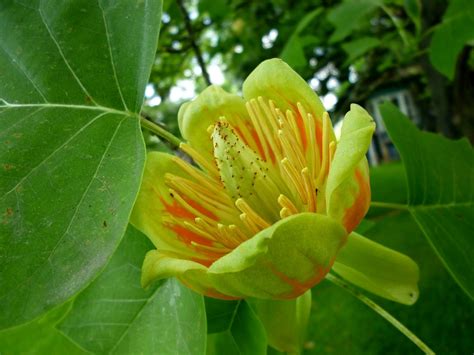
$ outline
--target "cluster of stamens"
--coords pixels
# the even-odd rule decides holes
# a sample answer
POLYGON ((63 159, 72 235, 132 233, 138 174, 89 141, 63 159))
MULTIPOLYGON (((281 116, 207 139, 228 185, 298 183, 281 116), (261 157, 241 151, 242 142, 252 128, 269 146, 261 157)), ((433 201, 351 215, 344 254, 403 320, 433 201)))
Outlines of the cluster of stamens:
POLYGON ((283 112, 272 102, 259 98, 248 101, 246 105, 250 120, 244 122, 233 122, 222 116, 209 130, 213 150, 214 160, 206 158, 186 143, 181 144, 180 149, 193 159, 197 167, 177 157, 172 158, 188 177, 166 174, 165 179, 170 195, 178 205, 188 213, 186 218, 164 213, 162 223, 172 229, 185 230, 187 237, 182 239, 205 259, 203 263, 209 264, 231 251, 243 242, 280 219, 302 212, 325 213, 324 188, 336 145, 329 116, 326 112, 318 120, 299 103, 291 110, 283 112))

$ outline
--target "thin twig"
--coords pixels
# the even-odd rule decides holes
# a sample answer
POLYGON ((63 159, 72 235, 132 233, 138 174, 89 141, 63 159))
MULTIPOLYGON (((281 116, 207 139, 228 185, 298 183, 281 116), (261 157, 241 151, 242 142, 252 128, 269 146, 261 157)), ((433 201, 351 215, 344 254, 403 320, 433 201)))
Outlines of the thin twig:
POLYGON ((370 204, 371 207, 385 208, 390 209, 404 210, 408 210, 408 205, 404 204, 395 203, 381 202, 375 201, 371 201, 370 204))
POLYGON ((205 81, 208 86, 212 84, 208 73, 204 61, 200 48, 197 44, 194 30, 190 19, 189 14, 184 5, 183 0, 176 0, 178 7, 179 7, 184 19, 184 23, 189 36, 190 43, 202 72, 205 81))
POLYGON ((404 325, 376 303, 340 278, 335 276, 331 274, 327 274, 325 278, 338 286, 344 289, 353 295, 382 317, 403 334, 409 339, 421 350, 426 354, 435 355, 434 351, 429 348, 426 344, 407 328, 404 325))
POLYGON ((178 148, 179 148, 180 145, 182 141, 171 133, 165 129, 159 126, 150 120, 147 119, 143 117, 140 117, 140 123, 142 127, 152 132, 161 138, 165 140, 170 143, 173 147, 178 148))

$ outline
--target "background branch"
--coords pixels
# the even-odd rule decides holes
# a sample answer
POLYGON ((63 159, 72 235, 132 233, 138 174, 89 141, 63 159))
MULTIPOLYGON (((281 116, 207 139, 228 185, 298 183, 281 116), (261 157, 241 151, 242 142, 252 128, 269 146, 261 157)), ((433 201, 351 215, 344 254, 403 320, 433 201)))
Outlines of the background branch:
POLYGON ((187 31, 189 35, 190 44, 194 52, 199 65, 202 71, 203 76, 205 81, 208 86, 212 84, 203 59, 202 53, 197 43, 194 30, 190 19, 189 14, 184 5, 184 0, 176 0, 179 8, 183 16, 185 26, 187 31))

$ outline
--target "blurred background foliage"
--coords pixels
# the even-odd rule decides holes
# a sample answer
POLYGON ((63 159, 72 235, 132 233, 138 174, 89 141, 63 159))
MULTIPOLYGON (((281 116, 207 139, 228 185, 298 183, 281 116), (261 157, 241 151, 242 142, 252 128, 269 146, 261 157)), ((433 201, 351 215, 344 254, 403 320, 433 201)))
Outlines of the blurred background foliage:
POLYGON ((244 79, 263 60, 274 57, 281 57, 300 74, 319 95, 335 121, 347 111, 350 103, 356 102, 368 107, 371 99, 382 93, 402 89, 407 91, 419 116, 418 126, 427 130, 439 132, 450 138, 465 136, 474 141, 474 112, 471 107, 474 97, 474 2, 470 0, 349 0, 342 1, 324 0, 319 1, 247 0, 165 0, 163 21, 155 63, 147 91, 146 114, 177 134, 176 114, 181 103, 191 99, 210 83, 220 85, 231 92, 239 92, 244 79))

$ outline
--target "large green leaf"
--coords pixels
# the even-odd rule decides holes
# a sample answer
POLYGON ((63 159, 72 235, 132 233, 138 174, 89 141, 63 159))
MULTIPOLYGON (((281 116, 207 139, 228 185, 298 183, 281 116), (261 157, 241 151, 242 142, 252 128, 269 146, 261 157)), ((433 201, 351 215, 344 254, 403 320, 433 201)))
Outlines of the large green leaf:
POLYGON ((294 31, 286 43, 279 56, 283 60, 294 69, 300 68, 306 66, 308 62, 305 55, 304 51, 304 47, 305 43, 303 43, 301 35, 310 23, 314 21, 317 16, 322 13, 323 8, 319 7, 305 15, 298 23, 294 31))
POLYGON ((139 1, 74 0, 64 1, 45 0, 41 1, 3 1, 0 5, 0 149, 0 273, 0 329, 30 320, 57 304, 62 303, 85 286, 103 267, 116 247, 126 228, 129 215, 139 187, 144 161, 144 146, 137 116, 155 53, 161 13, 161 0, 139 1))
POLYGON ((82 355, 88 353, 72 342, 55 328, 55 324, 70 310, 71 303, 69 302, 55 309, 52 310, 37 320, 21 326, 5 330, 0 332, 0 351, 2 355, 33 354, 37 354, 60 355, 64 354, 73 355, 82 355))
POLYGON ((169 280, 160 285, 155 284, 145 290, 140 287, 141 266, 145 253, 153 247, 145 236, 130 226, 117 251, 101 275, 84 291, 76 299, 72 310, 60 325, 60 329, 83 348, 95 353, 192 354, 201 354, 205 353, 206 329, 204 303, 202 297, 181 285, 175 280, 169 280))
POLYGON ((336 42, 342 40, 348 36, 361 26, 362 20, 378 7, 383 4, 383 0, 346 0, 331 9, 328 15, 328 20, 335 26, 335 30, 330 38, 330 42, 336 42))
POLYGON ((346 64, 351 64, 356 59, 363 55, 370 50, 380 45, 380 40, 375 37, 371 37, 365 36, 367 37, 363 37, 350 41, 346 42, 341 45, 343 49, 347 54, 346 64))
POLYGON ((434 67, 450 79, 454 78, 458 54, 467 43, 474 41, 474 2, 471 0, 454 0, 451 1, 445 14, 444 14, 442 23, 437 27, 433 35, 432 41, 430 45, 430 59, 434 67))
POLYGON ((408 184, 408 207, 410 212, 447 268, 462 288, 467 292, 470 297, 474 299, 474 241, 473 237, 474 223, 474 151, 467 140, 452 141, 435 134, 419 131, 393 104, 388 103, 381 105, 381 111, 389 134, 399 151, 405 166, 408 184))
POLYGON ((206 299, 206 310, 208 317, 216 320, 220 324, 212 329, 213 333, 208 336, 207 355, 218 355, 222 354, 233 355, 262 355, 266 354, 267 344, 265 329, 252 309, 245 300, 235 302, 231 302, 211 299, 206 299), (221 332, 214 333, 217 329, 221 332))

